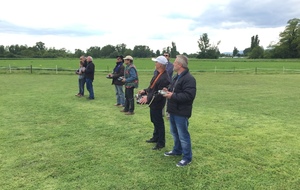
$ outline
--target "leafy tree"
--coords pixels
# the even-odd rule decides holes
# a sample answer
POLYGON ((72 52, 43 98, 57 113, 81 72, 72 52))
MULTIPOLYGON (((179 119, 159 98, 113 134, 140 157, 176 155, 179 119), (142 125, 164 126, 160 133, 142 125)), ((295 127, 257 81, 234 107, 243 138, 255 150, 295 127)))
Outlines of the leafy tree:
POLYGON ((151 57, 153 53, 148 46, 142 45, 137 45, 136 47, 135 45, 132 53, 133 57, 138 57, 142 58, 147 57, 151 57))
POLYGON ((160 54, 161 56, 160 51, 160 50, 156 50, 155 56, 158 57, 160 54))
POLYGON ((249 48, 244 49, 243 53, 246 57, 247 56, 250 54, 251 50, 250 46, 249 48))
POLYGON ((264 58, 263 57, 264 53, 264 49, 261 47, 259 46, 255 46, 257 47, 254 47, 251 51, 249 55, 249 58, 254 59, 264 58))
POLYGON ((237 56, 238 52, 239 52, 237 48, 235 47, 234 46, 233 55, 233 56, 237 56))
POLYGON ((205 34, 201 35, 199 40, 198 41, 198 46, 200 50, 200 52, 198 54, 197 58, 199 58, 206 59, 204 58, 211 59, 217 59, 220 55, 220 53, 218 47, 219 43, 220 45, 220 40, 217 44, 217 45, 211 45, 207 33, 203 33, 205 34))
POLYGON ((116 50, 118 55, 115 56, 122 55, 123 55, 123 57, 126 50, 126 44, 122 43, 123 44, 117 44, 116 46, 116 50))
POLYGON ((177 48, 175 42, 172 42, 172 46, 170 52, 170 57, 172 58, 176 58, 176 56, 178 52, 177 53, 177 48))
POLYGON ((258 36, 257 34, 254 38, 254 36, 251 37, 251 44, 250 48, 252 51, 255 47, 259 46, 260 39, 259 41, 258 36))
POLYGON ((35 46, 37 50, 42 51, 46 50, 45 43, 41 42, 36 42, 36 45, 35 46))
POLYGON ((85 52, 83 50, 79 49, 75 49, 74 56, 74 57, 78 58, 83 55, 85 55, 85 52))
POLYGON ((0 57, 5 57, 6 51, 4 46, 2 45, 0 45, 0 57))
POLYGON ((280 47, 287 50, 283 51, 287 53, 287 58, 299 58, 300 56, 300 19, 296 18, 295 18, 288 21, 288 25, 286 26, 284 31, 278 36, 280 36, 280 40, 278 44, 278 46, 282 46, 280 47))
POLYGON ((124 56, 131 55, 133 55, 133 51, 130 49, 126 49, 124 53, 124 56))
POLYGON ((105 58, 109 58, 114 51, 116 50, 115 46, 111 45, 107 45, 103 47, 102 48, 100 51, 100 53, 101 57, 105 58))
POLYGON ((88 49, 87 50, 87 55, 89 55, 93 57, 94 58, 100 58, 101 56, 101 48, 97 46, 93 46, 88 49))

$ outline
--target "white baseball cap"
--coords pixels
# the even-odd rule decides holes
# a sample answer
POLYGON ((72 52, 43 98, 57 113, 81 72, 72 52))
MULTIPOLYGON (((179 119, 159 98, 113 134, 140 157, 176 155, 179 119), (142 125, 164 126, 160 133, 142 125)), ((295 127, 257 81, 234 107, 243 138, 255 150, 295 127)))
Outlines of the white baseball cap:
POLYGON ((168 61, 164 56, 159 56, 156 58, 152 58, 152 61, 158 62, 159 63, 165 65, 169 62, 168 61))

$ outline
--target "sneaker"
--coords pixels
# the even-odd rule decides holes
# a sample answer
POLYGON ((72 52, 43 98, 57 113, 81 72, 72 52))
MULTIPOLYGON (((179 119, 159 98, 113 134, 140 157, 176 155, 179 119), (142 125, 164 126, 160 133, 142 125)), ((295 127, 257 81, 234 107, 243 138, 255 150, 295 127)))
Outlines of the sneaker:
POLYGON ((114 104, 114 106, 120 106, 122 104, 114 104))
POLYGON ((178 167, 182 167, 186 166, 192 162, 190 161, 188 161, 183 160, 179 161, 176 165, 178 167))
POLYGON ((178 156, 182 154, 176 154, 172 152, 174 151, 168 151, 170 152, 165 152, 164 155, 167 156, 178 156))
POLYGON ((77 94, 74 95, 76 96, 80 96, 82 94, 79 93, 77 94))

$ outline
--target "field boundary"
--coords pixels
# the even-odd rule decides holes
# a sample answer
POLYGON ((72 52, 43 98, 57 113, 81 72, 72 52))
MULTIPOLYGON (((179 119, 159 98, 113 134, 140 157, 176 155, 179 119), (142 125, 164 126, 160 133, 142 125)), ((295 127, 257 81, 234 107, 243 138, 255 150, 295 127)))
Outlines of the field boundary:
MULTIPOLYGON (((300 74, 300 69, 293 69, 289 68, 289 69, 284 68, 284 67, 280 69, 278 68, 262 68, 258 67, 252 68, 246 68, 240 69, 236 68, 228 69, 218 68, 216 67, 213 69, 189 70, 192 72, 215 73, 215 74, 220 73, 236 73, 257 74, 300 74)), ((33 66, 23 67, 14 67, 16 66, 10 67, 12 66, 5 67, 1 66, 3 67, 0 67, 0 73, 31 73, 31 74, 35 73, 42 74, 40 73, 47 74, 74 74, 75 70, 76 69, 73 69, 61 68, 57 66, 53 68, 31 67, 33 66)), ((112 71, 108 68, 106 69, 96 70, 96 72, 110 72, 112 71)), ((153 70, 138 69, 138 72, 152 72, 153 70)))

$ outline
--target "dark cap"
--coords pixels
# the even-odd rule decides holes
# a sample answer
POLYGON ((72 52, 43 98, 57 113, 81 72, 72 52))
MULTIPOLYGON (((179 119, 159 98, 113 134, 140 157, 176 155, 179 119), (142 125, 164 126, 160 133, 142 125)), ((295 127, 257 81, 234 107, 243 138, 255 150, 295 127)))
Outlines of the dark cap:
POLYGON ((116 58, 121 58, 121 59, 125 58, 121 55, 117 55, 119 56, 116 56, 116 58))

